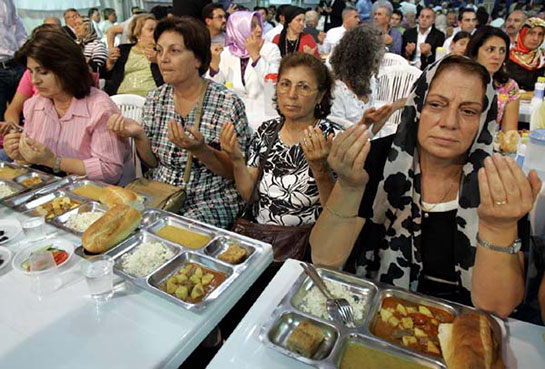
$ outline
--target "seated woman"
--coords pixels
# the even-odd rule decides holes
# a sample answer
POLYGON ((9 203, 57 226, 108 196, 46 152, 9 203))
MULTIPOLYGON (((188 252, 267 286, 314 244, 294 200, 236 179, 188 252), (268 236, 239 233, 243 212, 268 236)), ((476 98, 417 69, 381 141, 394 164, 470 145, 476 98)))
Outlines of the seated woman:
POLYGON ((105 66, 108 54, 107 51, 106 46, 102 41, 98 39, 97 34, 92 24, 91 20, 87 17, 78 17, 75 21, 75 31, 77 39, 76 42, 82 46, 84 55, 88 63, 91 68, 92 72, 99 72, 105 66))
POLYGON ((108 59, 106 66, 107 72, 103 73, 103 77, 107 80, 103 90, 110 95, 121 94, 135 94, 145 97, 152 90, 164 84, 163 79, 157 63, 157 56, 155 49, 154 31, 156 27, 157 22, 152 14, 135 15, 129 27, 129 39, 132 43, 119 45, 118 49, 111 53, 108 59))
POLYGON ((237 143, 237 136, 231 124, 224 125, 221 138, 222 150, 228 153, 233 162, 236 187, 246 202, 256 196, 257 200, 251 211, 251 217, 259 224, 282 226, 279 231, 286 227, 305 226, 315 222, 321 210, 321 206, 326 202, 334 182, 333 176, 326 162, 327 154, 334 134, 340 130, 339 126, 325 119, 330 111, 332 79, 327 68, 318 58, 301 53, 297 53, 284 58, 280 66, 276 90, 278 111, 281 117, 263 123, 252 138, 248 152, 247 163, 243 151, 237 143), (258 181, 259 167, 263 167, 261 180, 258 181), (252 195, 256 185, 256 195, 252 195))
POLYGON ((467 32, 463 31, 459 31, 454 37, 451 43, 451 48, 450 46, 451 54, 460 56, 465 55, 467 44, 468 44, 471 37, 471 34, 467 32))
POLYGON ((140 160, 150 169, 146 174, 147 178, 176 186, 185 186, 187 197, 180 214, 217 226, 228 228, 243 206, 232 179, 233 175, 232 164, 226 153, 220 151, 220 131, 225 122, 233 122, 242 149, 246 150, 249 133, 243 103, 238 96, 221 85, 202 78, 208 69, 211 57, 209 32, 201 22, 190 17, 174 18, 165 19, 158 23, 154 34, 159 65, 165 84, 149 93, 143 111, 142 126, 133 120, 117 116, 109 122, 110 129, 123 137, 133 137, 140 160), (193 158, 189 181, 184 185, 183 175, 191 152, 193 158), (196 120, 200 128, 195 129, 196 120))
POLYGON ((475 32, 467 46, 466 55, 484 66, 490 74, 493 80, 498 96, 498 113, 496 121, 503 132, 511 130, 517 130, 518 126, 520 95, 520 91, 516 81, 510 78, 505 69, 505 62, 509 57, 509 47, 510 41, 508 35, 500 29, 492 26, 483 26, 475 32))
POLYGON ((229 16, 226 28, 226 47, 221 53, 212 57, 210 68, 210 75, 214 81, 221 83, 232 82, 234 91, 243 96, 247 96, 253 99, 263 98, 264 82, 265 76, 270 73, 277 73, 281 58, 279 50, 275 44, 262 40, 262 25, 261 14, 257 12, 238 11, 229 16))
POLYGON ((508 75, 515 80, 520 88, 527 91, 533 91, 538 77, 545 75, 545 57, 541 48, 544 39, 545 29, 545 22, 539 18, 529 18, 524 24, 518 34, 516 45, 511 48, 509 58, 506 65, 508 75))
POLYGON ((320 57, 318 47, 313 38, 312 35, 303 33, 304 25, 304 18, 305 10, 302 8, 294 6, 287 6, 284 12, 285 21, 284 26, 280 34, 276 35, 273 39, 273 43, 277 44, 282 57, 295 52, 303 52, 320 57))
POLYGON ((40 93, 27 101, 24 106, 25 130, 23 134, 13 130, 6 136, 4 144, 8 156, 15 160, 47 167, 55 173, 64 172, 70 174, 85 175, 90 179, 102 181, 113 184, 128 182, 134 178, 134 168, 128 139, 119 138, 108 130, 107 121, 112 115, 120 111, 108 95, 92 86, 93 80, 87 64, 79 46, 62 30, 42 30, 29 39, 19 51, 18 58, 27 65, 32 77, 32 83, 40 93))
POLYGON ((520 221, 531 210, 542 183, 533 170, 527 178, 512 159, 492 154, 492 134, 495 130, 495 94, 488 71, 481 65, 465 57, 449 56, 430 66, 414 85, 396 135, 368 142, 369 135, 363 126, 353 126, 335 138, 328 160, 338 179, 325 207, 311 234, 312 259, 315 263, 332 267, 342 267, 363 276, 401 287, 475 306, 503 317, 508 316, 524 297, 524 259, 517 238, 522 237, 522 252, 528 249, 528 222, 520 221))

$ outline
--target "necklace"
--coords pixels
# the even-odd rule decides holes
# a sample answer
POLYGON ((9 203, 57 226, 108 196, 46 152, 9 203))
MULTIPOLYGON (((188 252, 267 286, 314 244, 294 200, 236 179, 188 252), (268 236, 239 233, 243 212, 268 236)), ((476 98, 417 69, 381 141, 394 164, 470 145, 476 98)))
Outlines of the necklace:
POLYGON ((296 52, 298 49, 299 44, 300 40, 300 37, 297 37, 297 39, 293 41, 288 39, 286 34, 285 51, 285 55, 296 52), (291 49, 292 51, 289 50, 291 49))
MULTIPOLYGON (((423 202, 421 196, 421 205, 424 215, 425 218, 429 218, 429 213, 433 211, 439 204, 443 204, 450 193, 455 186, 456 182, 452 182, 448 189, 439 202, 433 204, 432 206, 426 207, 423 202), (423 208, 427 207, 426 208, 426 209, 423 208)), ((460 175, 462 171, 460 171, 458 175, 460 175)))

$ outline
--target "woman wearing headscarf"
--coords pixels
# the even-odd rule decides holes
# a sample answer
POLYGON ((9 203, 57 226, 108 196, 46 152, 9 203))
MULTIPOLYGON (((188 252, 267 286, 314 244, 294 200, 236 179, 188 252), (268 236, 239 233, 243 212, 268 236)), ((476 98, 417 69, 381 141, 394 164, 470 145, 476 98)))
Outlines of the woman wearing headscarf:
POLYGON ((280 34, 274 37, 273 42, 278 45, 282 57, 295 52, 303 52, 320 57, 317 46, 312 35, 303 33, 304 25, 304 17, 305 11, 303 8, 292 6, 288 6, 284 11, 285 18, 284 27, 280 34))
POLYGON ((92 25, 91 20, 87 17, 78 17, 75 22, 75 30, 77 38, 76 42, 82 46, 84 55, 93 72, 98 72, 105 66, 108 54, 105 44, 97 38, 96 31, 92 25))
POLYGON ((493 134, 496 129, 496 105, 495 93, 488 71, 481 65, 467 58, 449 55, 429 67, 416 82, 405 106, 402 122, 395 135, 368 143, 369 134, 363 126, 357 125, 338 135, 333 144, 328 161, 338 180, 311 235, 312 256, 314 263, 341 268, 397 286, 475 306, 503 317, 508 316, 524 297, 524 252, 528 249, 529 231, 525 216, 532 208, 542 183, 533 170, 527 178, 512 159, 492 155, 493 134))
POLYGON ((545 21, 534 17, 527 20, 519 32, 515 46, 511 48, 509 58, 506 65, 508 75, 516 81, 521 89, 529 91, 533 91, 538 77, 545 75, 545 56, 541 48, 544 39, 545 29, 545 21))
POLYGON ((226 47, 217 58, 212 58, 209 73, 213 80, 220 83, 231 82, 236 93, 254 99, 262 98, 263 94, 265 76, 270 73, 277 73, 281 58, 279 50, 275 44, 265 41, 262 37, 262 21, 260 12, 239 11, 234 13, 229 17, 226 28, 226 47))

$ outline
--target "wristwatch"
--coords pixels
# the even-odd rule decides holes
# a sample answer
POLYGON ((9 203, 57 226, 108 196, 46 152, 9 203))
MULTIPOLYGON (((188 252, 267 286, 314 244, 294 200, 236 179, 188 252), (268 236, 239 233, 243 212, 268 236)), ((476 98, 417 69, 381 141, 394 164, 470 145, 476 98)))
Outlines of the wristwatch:
POLYGON ((55 159, 55 161, 54 165, 52 169, 53 169, 53 173, 57 174, 60 173, 61 170, 60 169, 62 158, 59 156, 58 155, 55 159))
POLYGON ((505 247, 493 245, 488 242, 481 239, 478 233, 477 236, 477 245, 491 250, 505 253, 510 254, 516 254, 520 251, 522 243, 520 238, 516 239, 511 246, 505 247))

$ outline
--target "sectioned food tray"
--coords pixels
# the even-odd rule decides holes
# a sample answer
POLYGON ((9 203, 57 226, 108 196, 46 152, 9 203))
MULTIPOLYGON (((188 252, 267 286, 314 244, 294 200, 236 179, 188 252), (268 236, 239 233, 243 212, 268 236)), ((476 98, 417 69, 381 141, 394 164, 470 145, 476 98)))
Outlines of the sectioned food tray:
MULTIPOLYGON (((417 343, 435 342, 433 326, 427 332, 418 331, 419 336, 429 332, 429 337, 414 343, 408 338, 410 334, 415 334, 416 329, 403 330, 400 322, 393 338, 387 339, 381 332, 375 331, 379 323, 392 317, 388 315, 394 308, 390 307, 386 308, 387 304, 400 301, 397 314, 406 313, 403 306, 407 306, 411 311, 411 319, 418 317, 427 318, 425 324, 441 324, 440 320, 447 321, 462 313, 476 310, 466 306, 418 294, 381 283, 358 278, 352 275, 318 267, 318 272, 326 284, 343 286, 352 299, 351 305, 356 304, 356 308, 363 311, 363 317, 355 320, 353 325, 348 326, 342 322, 334 321, 324 311, 324 315, 316 314, 314 310, 308 309, 309 299, 316 303, 315 295, 309 295, 310 289, 315 288, 309 277, 302 273, 278 305, 269 319, 263 324, 259 333, 260 340, 267 346, 293 359, 318 368, 339 368, 348 345, 356 343, 368 350, 387 355, 401 362, 410 363, 423 368, 447 368, 440 354, 420 349, 417 343), (321 329, 324 339, 309 357, 288 348, 288 338, 303 321, 321 329), (385 302, 384 308, 387 312, 380 312, 385 302), (401 340, 403 333, 407 339, 401 340), (432 315, 427 317, 428 312, 432 315)), ((412 324, 412 320, 403 323, 412 324)), ((417 324, 424 324, 423 320, 417 324)))
POLYGON ((27 167, 13 163, 0 162, 0 183, 9 187, 14 191, 12 194, 1 199, 4 204, 8 205, 9 200, 19 195, 35 189, 41 188, 57 180, 58 178, 52 175, 27 167))

